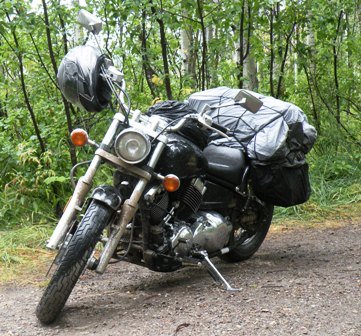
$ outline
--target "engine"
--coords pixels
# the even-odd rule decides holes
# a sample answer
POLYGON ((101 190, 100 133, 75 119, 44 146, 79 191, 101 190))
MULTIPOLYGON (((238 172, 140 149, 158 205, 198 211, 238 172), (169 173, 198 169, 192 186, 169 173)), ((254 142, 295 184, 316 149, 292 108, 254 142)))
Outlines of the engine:
POLYGON ((233 224, 227 219, 215 211, 198 211, 202 201, 203 196, 206 190, 205 184, 201 178, 194 178, 179 191, 176 196, 178 203, 175 213, 176 223, 173 228, 174 235, 170 238, 172 249, 175 253, 181 256, 188 255, 192 247, 209 252, 214 252, 223 248, 228 243, 233 224))
POLYGON ((162 191, 155 186, 147 192, 147 197, 152 199, 152 205, 150 213, 151 224, 150 233, 151 241, 154 247, 161 253, 166 253, 170 251, 179 256, 184 256, 188 255, 192 248, 214 252, 221 249, 228 243, 233 224, 226 218, 220 214, 214 211, 198 211, 201 204, 203 195, 206 190, 205 184, 201 178, 193 178, 192 180, 184 182, 180 190, 172 194, 162 191), (165 210, 170 205, 173 209, 172 214, 168 214, 165 210))
POLYGON ((188 255, 192 247, 196 247, 200 250, 205 250, 208 252, 214 252, 223 248, 228 243, 231 231, 232 231, 232 223, 221 215, 219 213, 210 211, 206 212, 201 211, 196 214, 194 223, 190 226, 184 223, 183 225, 179 225, 175 228, 174 233, 170 240, 173 252, 181 256, 185 256, 188 255))

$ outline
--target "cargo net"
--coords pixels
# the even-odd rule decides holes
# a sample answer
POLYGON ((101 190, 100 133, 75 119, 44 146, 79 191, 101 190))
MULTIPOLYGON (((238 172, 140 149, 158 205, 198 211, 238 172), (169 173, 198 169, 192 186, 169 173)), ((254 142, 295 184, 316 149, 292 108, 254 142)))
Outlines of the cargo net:
POLYGON ((203 110, 204 105, 217 106, 223 104, 231 104, 227 107, 212 109, 209 114, 215 122, 230 129, 229 135, 231 139, 221 138, 216 132, 210 136, 210 144, 238 148, 244 152, 251 161, 251 182, 253 191, 258 198, 265 202, 284 207, 292 206, 306 202, 311 193, 306 155, 312 148, 317 136, 315 128, 308 123, 306 116, 300 108, 290 103, 249 91, 247 92, 261 100, 263 104, 258 112, 253 113, 238 105, 232 105, 239 90, 225 87, 221 87, 192 94, 189 98, 189 106, 199 112, 203 110))
MULTIPOLYGON (((311 150, 316 138, 316 130, 307 122, 307 118, 301 109, 293 104, 276 99, 272 97, 262 95, 251 91, 247 91, 262 101, 263 105, 258 112, 253 113, 238 105, 229 106, 211 110, 209 114, 215 122, 230 129, 229 135, 231 139, 222 138, 215 133, 211 135, 210 142, 215 145, 224 146, 242 149, 250 159, 267 164, 277 162, 285 166, 297 166, 305 162, 305 155, 311 150)), ((232 103, 239 90, 225 87, 221 87, 192 94, 189 98, 189 106, 200 112, 205 104, 215 106, 228 103, 232 103)))

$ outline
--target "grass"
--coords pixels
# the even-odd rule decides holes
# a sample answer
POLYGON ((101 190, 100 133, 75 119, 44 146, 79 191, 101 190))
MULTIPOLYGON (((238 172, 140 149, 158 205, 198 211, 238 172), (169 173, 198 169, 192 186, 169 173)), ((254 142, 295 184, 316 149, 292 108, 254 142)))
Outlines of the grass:
POLYGON ((356 217, 360 215, 361 210, 361 182, 351 181, 348 179, 343 179, 330 182, 326 185, 326 183, 315 184, 313 187, 313 192, 309 201, 301 205, 288 208, 276 208, 275 217, 276 222, 287 220, 295 220, 304 221, 321 220, 327 218, 340 218, 350 216, 356 217))
POLYGON ((277 232, 298 229, 308 229, 312 228, 316 229, 325 228, 334 228, 352 224, 361 223, 361 202, 350 204, 338 205, 336 209, 328 211, 318 209, 302 214, 303 211, 295 210, 293 214, 287 215, 284 213, 284 209, 276 209, 273 221, 271 228, 271 232, 277 232))
POLYGON ((16 229, 0 231, 0 284, 13 283, 22 284, 34 282, 38 283, 44 277, 46 267, 53 254, 43 248, 45 242, 48 238, 52 230, 49 226, 41 225, 20 227, 16 229))

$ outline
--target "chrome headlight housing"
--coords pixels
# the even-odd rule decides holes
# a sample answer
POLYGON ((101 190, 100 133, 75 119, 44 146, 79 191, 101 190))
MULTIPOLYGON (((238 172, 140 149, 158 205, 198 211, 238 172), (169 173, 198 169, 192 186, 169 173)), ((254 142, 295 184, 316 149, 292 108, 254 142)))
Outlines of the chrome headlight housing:
POLYGON ((148 155, 151 149, 151 144, 149 139, 147 135, 141 131, 137 129, 133 128, 129 128, 122 131, 117 137, 114 144, 115 150, 118 156, 124 161, 131 164, 135 164, 140 162, 144 160, 148 155))

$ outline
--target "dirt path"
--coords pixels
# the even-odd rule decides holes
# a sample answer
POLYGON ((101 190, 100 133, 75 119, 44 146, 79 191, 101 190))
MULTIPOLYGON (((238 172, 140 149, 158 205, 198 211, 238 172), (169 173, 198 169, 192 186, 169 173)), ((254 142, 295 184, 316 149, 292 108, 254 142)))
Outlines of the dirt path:
POLYGON ((159 336, 212 335, 361 335, 361 224, 332 229, 310 229, 271 234, 257 254, 251 259, 241 264, 229 264, 216 260, 217 267, 231 284, 240 288, 238 292, 228 293, 218 287, 203 269, 184 269, 171 274, 158 274, 133 265, 121 264, 113 265, 103 277, 87 272, 74 291, 57 323, 49 327, 40 326, 34 315, 34 310, 41 293, 37 287, 8 287, 0 289, 0 335, 155 335, 159 336))

